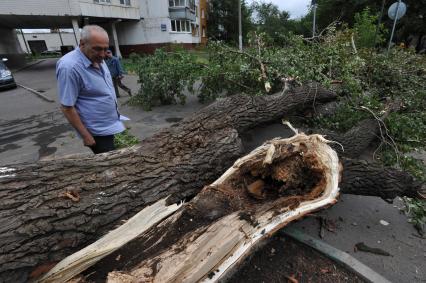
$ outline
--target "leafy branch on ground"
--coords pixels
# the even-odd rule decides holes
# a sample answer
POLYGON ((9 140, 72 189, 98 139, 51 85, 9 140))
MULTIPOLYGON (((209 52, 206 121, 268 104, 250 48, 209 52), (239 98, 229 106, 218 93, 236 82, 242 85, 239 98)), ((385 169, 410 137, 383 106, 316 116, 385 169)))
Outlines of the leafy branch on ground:
POLYGON ((379 44, 384 38, 383 26, 376 35, 376 17, 367 9, 355 17, 354 29, 350 29, 338 22, 327 27, 318 37, 307 39, 291 33, 276 34, 273 39, 263 32, 253 32, 250 36, 249 44, 242 52, 221 42, 210 42, 201 60, 192 52, 181 50, 170 52, 159 50, 152 56, 137 59, 141 67, 138 72, 142 90, 132 99, 132 103, 142 105, 146 110, 158 104, 185 102, 184 91, 196 94, 201 102, 207 102, 222 97, 238 94, 254 96, 267 95, 278 92, 284 93, 296 85, 317 82, 336 91, 339 95, 339 106, 332 116, 311 118, 310 125, 338 131, 346 131, 358 124, 362 120, 373 117, 379 121, 386 133, 375 151, 375 158, 385 165, 398 167, 409 172, 419 180, 426 181, 425 165, 416 158, 416 154, 425 150, 426 138, 426 57, 408 49, 395 47, 389 53, 371 48, 373 38, 379 44), (393 105, 395 109, 389 112, 389 105, 393 105))
POLYGON ((403 199, 405 206, 404 210, 406 214, 409 218, 409 222, 412 223, 419 233, 419 234, 423 236, 425 235, 426 227, 426 201, 424 200, 416 199, 405 197, 403 199))
POLYGON ((140 141, 137 137, 133 136, 126 128, 126 130, 120 133, 115 135, 114 142, 114 144, 117 149, 129 147, 140 143, 140 141))

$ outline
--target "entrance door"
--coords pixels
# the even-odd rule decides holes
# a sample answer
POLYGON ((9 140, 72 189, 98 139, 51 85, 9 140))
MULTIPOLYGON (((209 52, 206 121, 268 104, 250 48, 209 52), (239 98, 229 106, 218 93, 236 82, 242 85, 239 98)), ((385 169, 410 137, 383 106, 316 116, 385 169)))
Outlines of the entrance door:
POLYGON ((45 40, 28 40, 28 44, 30 48, 32 53, 35 54, 39 54, 42 52, 47 50, 47 46, 45 40))

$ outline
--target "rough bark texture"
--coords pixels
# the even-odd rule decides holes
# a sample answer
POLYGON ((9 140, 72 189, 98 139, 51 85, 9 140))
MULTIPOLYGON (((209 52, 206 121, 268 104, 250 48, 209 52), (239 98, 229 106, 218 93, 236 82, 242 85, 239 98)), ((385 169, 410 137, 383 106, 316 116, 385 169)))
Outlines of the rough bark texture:
POLYGON ((340 158, 344 168, 341 185, 341 193, 371 196, 378 196, 387 201, 392 201, 397 196, 402 196, 417 197, 419 192, 422 188, 422 183, 416 180, 409 174, 400 170, 384 167, 377 163, 351 159, 340 158))
POLYGON ((339 155, 351 158, 358 158, 380 135, 380 129, 379 125, 377 121, 373 119, 365 119, 356 126, 344 133, 337 133, 332 131, 319 129, 310 129, 309 132, 313 132, 318 133, 324 135, 327 139, 338 142, 338 143, 332 145, 333 149, 337 151, 339 155))
POLYGON ((2 203, 0 210, 0 282, 26 282, 30 276, 36 277, 49 266, 98 238, 104 233, 149 204, 171 194, 175 194, 174 201, 196 194, 206 184, 210 183, 235 161, 243 151, 239 133, 261 123, 279 119, 285 113, 305 110, 314 104, 330 101, 336 98, 334 93, 321 89, 314 93, 305 87, 284 96, 278 95, 263 97, 248 97, 236 96, 220 100, 181 122, 177 127, 167 129, 142 142, 140 146, 94 157, 82 156, 60 160, 47 161, 31 165, 19 165, 0 169, 0 196, 2 203))

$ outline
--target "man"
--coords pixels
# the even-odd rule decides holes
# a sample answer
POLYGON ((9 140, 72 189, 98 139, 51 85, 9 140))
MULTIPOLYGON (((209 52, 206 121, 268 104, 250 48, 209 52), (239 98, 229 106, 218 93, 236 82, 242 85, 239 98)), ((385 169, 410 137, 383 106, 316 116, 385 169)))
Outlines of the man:
POLYGON ((114 150, 114 135, 123 131, 125 128, 121 121, 117 106, 117 102, 110 73, 104 61, 105 55, 109 45, 109 40, 107 32, 101 27, 94 25, 87 25, 82 30, 80 43, 80 47, 62 57, 57 64, 56 74, 58 83, 58 92, 62 111, 69 122, 77 131, 83 140, 84 145, 90 147, 95 154, 114 150))
POLYGON ((125 91, 130 95, 128 96, 132 96, 131 91, 129 88, 122 83, 123 73, 123 69, 120 62, 118 58, 114 56, 113 55, 111 50, 107 50, 106 55, 106 59, 105 61, 108 67, 112 77, 115 90, 117 98, 118 97, 120 97, 118 87, 119 87, 125 91))

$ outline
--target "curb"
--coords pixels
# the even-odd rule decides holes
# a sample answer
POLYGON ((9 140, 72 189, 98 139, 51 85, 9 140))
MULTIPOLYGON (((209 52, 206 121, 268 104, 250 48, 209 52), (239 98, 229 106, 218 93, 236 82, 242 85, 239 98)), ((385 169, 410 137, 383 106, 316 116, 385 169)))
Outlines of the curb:
POLYGON ((44 100, 52 103, 55 102, 55 101, 47 97, 36 90, 33 89, 25 86, 18 83, 16 83, 17 85, 18 86, 30 92, 35 94, 39 97, 44 100))
POLYGON ((289 237, 312 248, 326 256, 334 261, 339 263, 359 276, 369 282, 380 283, 391 283, 391 282, 376 272, 353 257, 349 254, 338 249, 320 240, 308 235, 300 230, 294 228, 286 227, 280 231, 280 233, 289 237))
POLYGON ((40 63, 44 62, 47 59, 40 59, 34 62, 29 63, 22 67, 11 71, 13 72, 11 73, 16 73, 31 67, 40 63))

